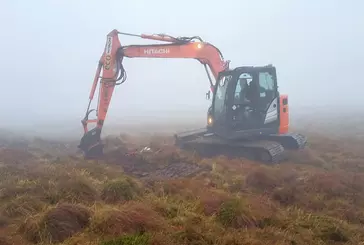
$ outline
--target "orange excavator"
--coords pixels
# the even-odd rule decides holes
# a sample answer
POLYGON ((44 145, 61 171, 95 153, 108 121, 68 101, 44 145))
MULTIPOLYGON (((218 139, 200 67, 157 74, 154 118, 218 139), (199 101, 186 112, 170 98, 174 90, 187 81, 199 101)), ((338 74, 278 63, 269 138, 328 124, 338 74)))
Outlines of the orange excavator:
POLYGON ((107 35, 105 48, 99 63, 91 90, 86 114, 82 122, 84 134, 78 147, 84 152, 85 158, 89 159, 100 158, 103 154, 103 145, 101 141, 101 133, 106 117, 114 89, 118 85, 123 84, 126 80, 126 73, 122 63, 124 58, 185 58, 196 59, 204 66, 210 83, 210 91, 206 94, 209 100, 212 92, 212 103, 207 112, 207 124, 204 128, 175 134, 176 145, 186 150, 193 150, 204 156, 225 155, 232 157, 244 157, 268 163, 276 163, 284 159, 285 149, 296 150, 304 148, 307 142, 306 137, 300 134, 289 132, 289 118, 288 95, 280 95, 278 89, 276 69, 273 65, 259 66, 244 66, 231 69, 218 48, 197 36, 189 37, 175 37, 163 34, 141 35, 120 32, 114 29, 107 35), (164 42, 160 44, 136 45, 121 46, 119 35, 125 35, 164 42), (89 120, 89 115, 93 110, 89 109, 99 82, 100 86, 96 113, 97 119, 89 120), (97 123, 93 129, 88 130, 88 123, 97 123))

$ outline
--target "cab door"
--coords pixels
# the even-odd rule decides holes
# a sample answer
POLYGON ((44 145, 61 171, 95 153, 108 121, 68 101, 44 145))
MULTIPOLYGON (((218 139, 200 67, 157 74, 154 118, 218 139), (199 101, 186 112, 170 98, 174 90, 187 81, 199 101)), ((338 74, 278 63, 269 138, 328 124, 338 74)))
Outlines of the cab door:
POLYGON ((229 110, 228 104, 229 98, 229 94, 231 94, 231 87, 230 83, 232 80, 232 75, 228 74, 226 75, 221 75, 218 80, 216 84, 213 98, 212 107, 212 116, 213 120, 212 127, 214 133, 220 136, 225 137, 227 132, 229 131, 229 122, 228 118, 229 110))
POLYGON ((241 137, 264 133, 275 133, 279 126, 278 109, 279 111, 279 95, 277 87, 275 67, 271 66, 266 66, 262 67, 242 67, 235 69, 234 80, 231 84, 233 88, 229 103, 228 118, 228 123, 230 126, 230 135, 237 137, 241 137))

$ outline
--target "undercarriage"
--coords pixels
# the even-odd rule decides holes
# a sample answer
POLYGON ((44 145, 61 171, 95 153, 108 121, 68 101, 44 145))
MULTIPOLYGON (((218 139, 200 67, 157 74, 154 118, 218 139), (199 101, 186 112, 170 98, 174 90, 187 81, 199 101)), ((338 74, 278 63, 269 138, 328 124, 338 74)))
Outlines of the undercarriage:
POLYGON ((205 129, 196 130, 187 132, 179 133, 175 135, 176 145, 182 149, 189 151, 193 151, 203 157, 211 157, 220 155, 224 155, 228 157, 243 157, 252 160, 273 164, 278 163, 286 159, 286 150, 296 150, 303 149, 305 146, 307 141, 306 137, 300 134, 293 133, 278 135, 274 134, 270 135, 261 135, 253 138, 241 140, 230 140, 224 139, 212 133, 210 133, 205 129))

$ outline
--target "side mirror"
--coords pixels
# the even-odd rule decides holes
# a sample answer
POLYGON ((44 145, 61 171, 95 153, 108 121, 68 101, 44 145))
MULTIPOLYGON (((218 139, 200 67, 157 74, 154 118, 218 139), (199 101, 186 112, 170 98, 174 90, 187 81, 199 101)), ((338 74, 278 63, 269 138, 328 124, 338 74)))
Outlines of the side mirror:
POLYGON ((206 99, 209 100, 210 100, 211 95, 211 91, 209 90, 206 94, 206 99))

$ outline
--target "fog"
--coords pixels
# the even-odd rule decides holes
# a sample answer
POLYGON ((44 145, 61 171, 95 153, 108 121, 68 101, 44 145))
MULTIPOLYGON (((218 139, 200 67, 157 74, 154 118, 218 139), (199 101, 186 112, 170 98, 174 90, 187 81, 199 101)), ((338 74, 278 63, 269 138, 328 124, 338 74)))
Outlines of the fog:
MULTIPOLYGON (((84 115, 87 106, 89 93, 98 61, 104 47, 106 36, 112 29, 139 34, 165 33, 176 36, 199 36, 218 47, 233 67, 245 65, 261 65, 272 64, 277 67, 280 92, 289 94, 292 116, 297 115, 312 108, 322 108, 335 114, 348 108, 364 106, 362 69, 364 65, 364 14, 364 2, 330 0, 312 1, 273 0, 247 1, 243 0, 207 1, 196 1, 188 0, 176 2, 162 0, 104 1, 80 0, 76 1, 66 0, 59 1, 39 0, 34 1, 4 0, 0 2, 1 54, 1 77, 0 104, 1 120, 0 127, 41 131, 82 130, 80 121, 84 115)), ((204 121, 209 103, 205 98, 209 85, 203 66, 194 60, 180 59, 135 59, 124 59, 128 80, 116 88, 104 127, 126 123, 154 121, 204 121)), ((122 45, 148 43, 152 42, 129 37, 120 36, 122 45)))

